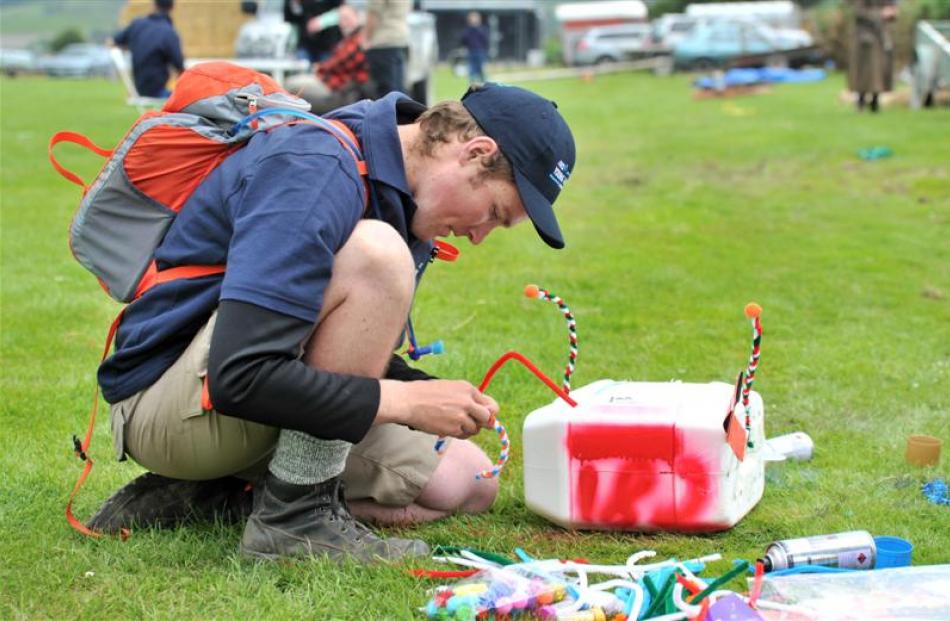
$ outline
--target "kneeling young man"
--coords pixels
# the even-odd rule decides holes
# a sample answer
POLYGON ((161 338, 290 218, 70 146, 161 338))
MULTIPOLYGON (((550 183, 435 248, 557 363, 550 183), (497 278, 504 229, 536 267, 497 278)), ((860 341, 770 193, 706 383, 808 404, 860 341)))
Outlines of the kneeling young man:
POLYGON ((89 523, 94 529, 113 530, 134 524, 161 526, 208 518, 247 518, 241 550, 257 558, 316 556, 392 559, 429 553, 423 541, 379 538, 356 519, 382 524, 412 523, 489 509, 497 493, 497 481, 474 481, 474 472, 490 467, 491 461, 469 438, 487 425, 498 404, 466 381, 433 379, 392 353, 405 325, 416 285, 432 255, 434 238, 455 235, 479 244, 493 229, 530 219, 544 242, 557 249, 565 245, 551 206, 575 164, 574 140, 555 104, 521 88, 491 84, 471 89, 460 102, 444 102, 428 109, 398 93, 348 106, 328 115, 344 123, 357 137, 369 172, 365 184, 352 157, 331 133, 310 124, 291 124, 258 134, 221 164, 192 194, 155 254, 160 270, 183 265, 227 265, 224 275, 172 281, 154 287, 128 307, 116 337, 115 353, 100 366, 99 380, 111 410, 117 455, 130 457, 149 471, 112 496, 89 523), (441 458, 432 450, 436 435, 455 438, 441 458), (254 481, 252 505, 245 481, 254 481))

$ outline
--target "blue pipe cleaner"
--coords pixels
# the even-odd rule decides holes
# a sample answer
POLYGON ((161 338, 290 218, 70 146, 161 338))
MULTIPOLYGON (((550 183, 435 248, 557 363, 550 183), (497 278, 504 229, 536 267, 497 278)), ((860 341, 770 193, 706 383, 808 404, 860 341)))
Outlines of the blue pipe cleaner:
POLYGON ((925 497, 931 502, 938 505, 950 506, 950 495, 948 495, 948 485, 943 479, 937 478, 923 485, 921 489, 925 497))

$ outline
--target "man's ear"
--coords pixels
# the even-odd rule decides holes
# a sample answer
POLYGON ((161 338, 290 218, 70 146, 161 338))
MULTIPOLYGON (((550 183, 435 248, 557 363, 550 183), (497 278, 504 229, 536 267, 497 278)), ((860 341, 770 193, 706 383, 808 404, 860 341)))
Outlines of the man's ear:
POLYGON ((473 138, 464 143, 459 151, 459 160, 460 164, 464 164, 474 160, 482 161, 484 158, 492 156, 499 150, 498 145, 492 138, 482 135, 473 138))

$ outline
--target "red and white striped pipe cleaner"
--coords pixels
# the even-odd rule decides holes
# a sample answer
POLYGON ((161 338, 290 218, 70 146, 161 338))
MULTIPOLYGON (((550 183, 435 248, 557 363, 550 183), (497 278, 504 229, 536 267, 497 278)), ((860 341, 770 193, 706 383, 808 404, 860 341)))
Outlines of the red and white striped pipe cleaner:
POLYGON ((510 445, 507 431, 503 425, 498 421, 496 417, 492 416, 489 422, 498 435, 501 443, 501 447, 499 455, 495 463, 490 469, 484 470, 475 475, 475 480, 495 478, 499 476, 502 469, 508 460, 509 456, 509 449, 510 445))
POLYGON ((751 439, 751 432, 750 405, 749 398, 760 356, 762 331, 760 317, 762 309, 759 305, 753 302, 746 305, 744 311, 746 316, 751 319, 753 330, 752 350, 744 380, 744 385, 742 391, 742 401, 745 411, 745 426, 747 433, 747 446, 752 449, 754 445, 751 439))
POLYGON ((525 287, 525 295, 530 298, 535 298, 543 300, 547 300, 557 305, 559 309, 565 317, 569 334, 569 350, 568 361, 565 369, 563 383, 563 389, 565 393, 569 393, 571 388, 570 381, 575 370, 578 351, 576 327, 576 321, 571 311, 562 298, 534 284, 530 284, 525 287))

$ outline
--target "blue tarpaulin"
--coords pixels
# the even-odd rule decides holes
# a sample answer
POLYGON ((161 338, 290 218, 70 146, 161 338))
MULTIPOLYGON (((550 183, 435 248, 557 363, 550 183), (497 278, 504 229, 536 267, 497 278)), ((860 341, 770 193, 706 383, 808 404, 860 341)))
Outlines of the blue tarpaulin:
POLYGON ((734 68, 726 71, 720 76, 706 76, 695 81, 694 86, 703 89, 718 89, 737 86, 747 86, 768 83, 794 83, 819 81, 825 79, 827 73, 821 69, 755 68, 734 68))

